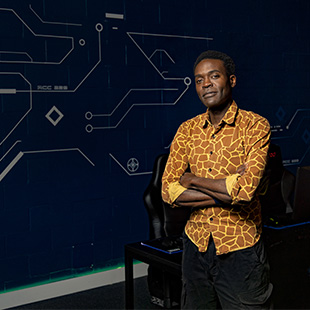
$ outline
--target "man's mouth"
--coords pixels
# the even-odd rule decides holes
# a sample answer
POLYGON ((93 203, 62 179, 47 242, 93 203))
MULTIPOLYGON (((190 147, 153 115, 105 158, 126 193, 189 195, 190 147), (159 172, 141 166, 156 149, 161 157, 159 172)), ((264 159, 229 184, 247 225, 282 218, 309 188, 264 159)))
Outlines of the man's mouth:
POLYGON ((213 97, 215 94, 216 96, 216 92, 208 92, 202 95, 204 96, 201 97, 206 98, 213 97))

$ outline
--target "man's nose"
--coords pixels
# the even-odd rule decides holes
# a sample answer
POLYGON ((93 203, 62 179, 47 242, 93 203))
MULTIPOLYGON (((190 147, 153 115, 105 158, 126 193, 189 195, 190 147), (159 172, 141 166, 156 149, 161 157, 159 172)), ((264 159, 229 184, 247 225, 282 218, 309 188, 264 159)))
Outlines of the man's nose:
POLYGON ((208 79, 205 79, 203 84, 203 88, 207 88, 211 86, 212 84, 211 80, 207 78, 208 79))

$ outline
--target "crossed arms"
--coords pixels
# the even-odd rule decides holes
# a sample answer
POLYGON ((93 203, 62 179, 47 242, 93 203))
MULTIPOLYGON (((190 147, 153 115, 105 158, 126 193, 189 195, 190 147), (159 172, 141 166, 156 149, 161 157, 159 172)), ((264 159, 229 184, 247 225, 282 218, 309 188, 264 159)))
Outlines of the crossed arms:
POLYGON ((219 141, 211 141, 218 150, 217 159, 212 159, 210 164, 218 172, 221 172, 216 175, 222 179, 205 178, 208 174, 206 170, 208 165, 202 164, 208 160, 207 152, 208 140, 213 128, 209 127, 204 131, 197 125, 200 118, 195 118, 185 122, 180 126, 171 145, 170 153, 162 180, 162 197, 165 202, 171 205, 178 206, 203 207, 213 206, 217 204, 226 204, 237 205, 250 202, 255 197, 257 189, 263 176, 267 159, 268 151, 270 140, 270 127, 267 120, 252 113, 239 111, 239 119, 235 120, 236 126, 230 127, 223 127, 219 141), (235 142, 225 141, 221 141, 228 135, 230 138, 232 129, 235 130, 239 137, 235 142), (189 165, 193 174, 185 172, 189 165), (230 163, 229 168, 221 167, 222 161, 224 166, 230 163), (204 143, 202 148, 200 139, 203 139, 204 143), (244 166, 245 161, 249 166, 244 166), (235 155, 231 159, 231 154, 235 155), (225 155, 222 151, 226 150, 225 155), (220 152, 220 148, 224 149, 220 152))
MULTIPOLYGON (((179 206, 198 207, 205 207, 213 205, 219 203, 229 204, 232 200, 230 195, 227 190, 226 179, 211 179, 200 177, 198 177, 191 173, 185 172, 180 179, 180 184, 187 189, 176 199, 175 204, 179 206)), ((248 167, 249 166, 245 163, 237 169, 236 174, 243 175, 248 167)))

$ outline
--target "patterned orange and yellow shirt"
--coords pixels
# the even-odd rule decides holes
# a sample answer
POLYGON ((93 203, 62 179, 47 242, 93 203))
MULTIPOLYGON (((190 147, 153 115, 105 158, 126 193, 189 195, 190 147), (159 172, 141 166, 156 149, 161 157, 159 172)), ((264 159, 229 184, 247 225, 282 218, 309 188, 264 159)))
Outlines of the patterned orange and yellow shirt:
POLYGON ((227 189, 231 196, 233 202, 229 205, 216 205, 206 208, 197 209, 193 208, 190 218, 186 224, 185 231, 188 236, 201 252, 206 252, 211 232, 218 255, 252 246, 259 240, 262 228, 261 213, 261 208, 258 196, 258 187, 264 172, 270 140, 270 125, 266 119, 252 112, 239 109, 234 101, 216 128, 211 124, 208 111, 185 122, 179 127, 170 149, 170 153, 162 180, 162 196, 164 201, 172 205, 177 198, 186 190, 179 182, 180 178, 189 166, 195 176, 215 179, 225 178, 227 189), (248 163, 249 167, 242 176, 236 174, 236 169, 244 163, 248 163))

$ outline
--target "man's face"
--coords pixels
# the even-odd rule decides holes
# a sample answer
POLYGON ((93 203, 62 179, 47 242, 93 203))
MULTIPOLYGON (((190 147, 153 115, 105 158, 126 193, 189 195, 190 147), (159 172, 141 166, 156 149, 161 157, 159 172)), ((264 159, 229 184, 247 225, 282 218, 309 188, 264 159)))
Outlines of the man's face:
POLYGON ((231 103, 232 99, 232 89, 236 84, 236 78, 233 74, 229 77, 227 76, 226 69, 222 60, 214 59, 204 59, 196 66, 194 74, 195 74, 195 80, 196 90, 199 97, 203 104, 211 110, 223 110, 231 103))

